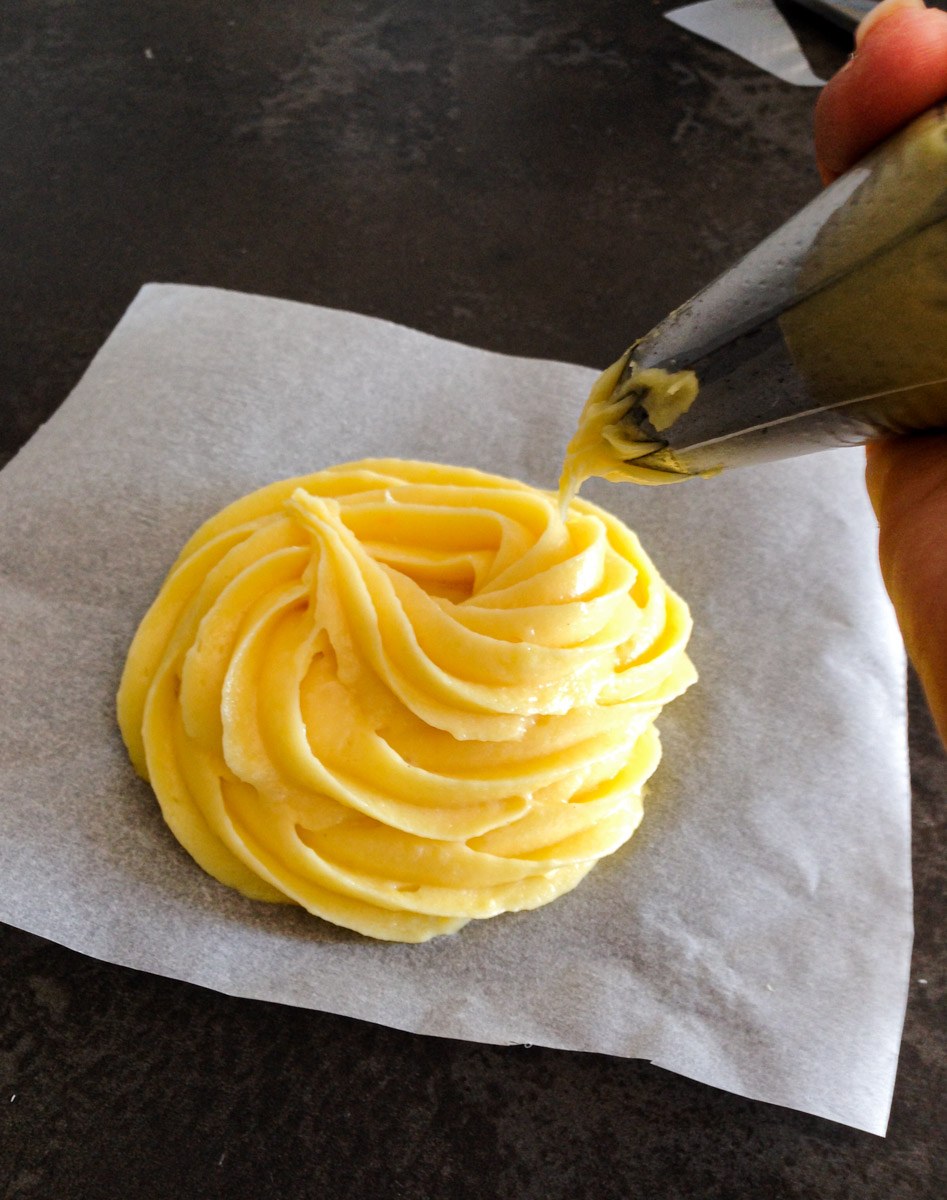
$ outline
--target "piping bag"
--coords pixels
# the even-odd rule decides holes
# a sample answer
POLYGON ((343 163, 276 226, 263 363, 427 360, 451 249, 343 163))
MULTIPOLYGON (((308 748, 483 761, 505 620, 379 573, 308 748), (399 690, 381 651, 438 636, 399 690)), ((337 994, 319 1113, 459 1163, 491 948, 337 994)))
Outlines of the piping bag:
POLYGON ((922 116, 876 149, 738 262, 635 343, 596 383, 567 454, 562 485, 567 495, 591 474, 654 484, 870 440, 885 435, 947 426, 947 109, 941 107, 922 116))

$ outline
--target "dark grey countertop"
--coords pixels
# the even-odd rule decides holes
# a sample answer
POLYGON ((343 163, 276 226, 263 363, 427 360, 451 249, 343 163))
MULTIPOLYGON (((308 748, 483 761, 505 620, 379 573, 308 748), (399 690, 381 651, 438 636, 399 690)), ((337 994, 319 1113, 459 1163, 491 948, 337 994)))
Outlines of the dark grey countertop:
MULTIPOLYGON (((449 0, 196 3, 192 0, 18 0, 0 23, 0 214, 0 464, 6 460, 62 401, 141 284, 149 279, 211 284, 357 310, 493 349, 600 366, 808 199, 818 187, 809 137, 814 92, 786 86, 660 19, 665 4, 619 0, 449 0)), ((917 938, 902 1056, 888 1140, 718 1092, 638 1062, 532 1048, 498 1048, 412 1036, 340 1017, 236 999, 91 960, 14 929, 0 928, 0 1195, 19 1200, 360 1197, 839 1198, 902 1200, 947 1195, 945 964, 947 960, 947 763, 913 682, 911 700, 917 938)), ((829 73, 848 52, 843 34, 792 12, 816 68, 829 73)))

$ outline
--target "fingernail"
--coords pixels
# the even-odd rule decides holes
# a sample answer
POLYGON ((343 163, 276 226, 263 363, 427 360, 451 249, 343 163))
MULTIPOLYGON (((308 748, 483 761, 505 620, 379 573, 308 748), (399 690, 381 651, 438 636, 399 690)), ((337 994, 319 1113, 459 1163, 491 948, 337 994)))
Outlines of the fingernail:
POLYGON ((860 47, 868 33, 872 31, 875 27, 896 12, 903 10, 920 10, 926 8, 925 0, 881 0, 862 20, 855 31, 855 41, 856 47, 860 47))

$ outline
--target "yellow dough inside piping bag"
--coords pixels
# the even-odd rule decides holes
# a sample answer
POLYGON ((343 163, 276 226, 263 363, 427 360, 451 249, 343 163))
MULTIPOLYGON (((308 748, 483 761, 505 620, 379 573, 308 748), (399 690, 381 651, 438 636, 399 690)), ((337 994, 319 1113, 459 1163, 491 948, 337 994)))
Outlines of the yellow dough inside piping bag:
POLYGON ((119 723, 134 766, 153 786, 168 826, 197 862, 215 878, 256 899, 299 904, 320 918, 376 938, 416 943, 457 929, 470 920, 539 906, 574 888, 598 860, 626 842, 642 818, 642 788, 659 763, 656 715, 697 678, 685 650, 692 623, 686 606, 664 583, 629 528, 596 506, 576 499, 563 523, 555 494, 473 470, 418 462, 368 460, 273 484, 235 502, 205 523, 184 547, 131 645, 118 697, 119 723))
POLYGON ((650 440, 627 417, 633 406, 640 404, 655 431, 662 432, 688 411, 698 396, 697 376, 691 370, 669 372, 661 368, 640 368, 632 363, 632 374, 623 387, 617 387, 629 359, 624 356, 598 376, 583 408, 576 431, 567 447, 560 479, 560 505, 563 515, 585 480, 595 476, 611 481, 658 485, 681 481, 689 475, 660 469, 640 461, 665 450, 664 443, 650 440))

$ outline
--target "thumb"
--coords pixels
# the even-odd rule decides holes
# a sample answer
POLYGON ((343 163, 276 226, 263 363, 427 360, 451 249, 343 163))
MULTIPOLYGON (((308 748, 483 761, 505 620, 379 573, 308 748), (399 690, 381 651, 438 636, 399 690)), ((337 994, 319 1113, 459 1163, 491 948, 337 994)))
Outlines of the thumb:
POLYGON ((820 94, 815 113, 816 156, 824 182, 828 183, 850 167, 875 145, 947 96, 947 12, 926 8, 922 0, 885 0, 864 20, 857 34, 857 48, 853 59, 832 78, 820 94))

